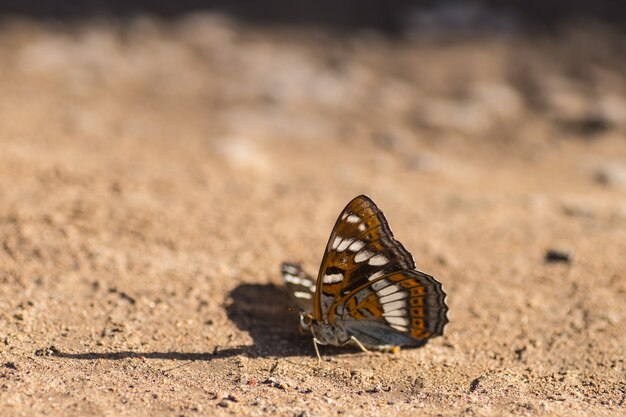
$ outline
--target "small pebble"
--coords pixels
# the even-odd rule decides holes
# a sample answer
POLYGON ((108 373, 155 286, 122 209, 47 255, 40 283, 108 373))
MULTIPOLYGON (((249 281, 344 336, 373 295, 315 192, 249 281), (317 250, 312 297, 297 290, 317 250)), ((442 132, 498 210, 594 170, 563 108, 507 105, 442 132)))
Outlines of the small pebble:
POLYGON ((17 370, 17 366, 12 362, 6 362, 3 366, 6 368, 14 370, 17 370))
POLYGON ((381 391, 382 390, 382 386, 378 384, 371 389, 365 391, 368 393, 377 393, 381 391))
POLYGON ((614 128, 614 123, 602 115, 598 114, 588 114, 578 119, 566 121, 563 122, 563 127, 570 131, 578 134, 582 136, 591 137, 600 133, 603 133, 614 128))
POLYGON ((558 262, 567 263, 571 263, 571 255, 569 251, 560 250, 554 249, 547 250, 544 258, 546 263, 554 263, 558 262))
POLYGON ((286 383, 277 380, 273 377, 271 377, 262 382, 265 384, 270 385, 276 388, 283 389, 281 390, 286 390, 288 387, 286 383))
POLYGON ((626 164, 611 163, 607 163, 597 169, 594 175, 594 180, 598 183, 607 186, 623 187, 626 188, 626 164))
POLYGON ((36 350, 35 353, 36 356, 50 356, 54 354, 59 353, 59 350, 54 346, 49 346, 51 347, 36 350))

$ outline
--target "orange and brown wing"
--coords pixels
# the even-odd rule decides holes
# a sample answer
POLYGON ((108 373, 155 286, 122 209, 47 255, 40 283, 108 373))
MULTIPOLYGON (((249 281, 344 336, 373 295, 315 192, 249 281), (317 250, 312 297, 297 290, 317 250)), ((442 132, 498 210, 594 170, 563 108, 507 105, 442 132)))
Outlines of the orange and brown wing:
POLYGON ((315 317, 318 321, 326 319, 331 307, 348 294, 360 286, 395 271, 412 270, 415 266, 412 256, 394 237, 383 213, 369 197, 362 195, 353 199, 344 209, 335 224, 327 245, 316 283, 315 302, 315 317))
POLYGON ((403 346, 417 346, 426 342, 429 338, 443 334, 443 329, 448 321, 447 316, 448 307, 445 302, 446 295, 441 284, 434 278, 416 270, 406 270, 391 273, 363 284, 331 306, 328 315, 329 321, 341 320, 346 330, 367 346, 372 347, 405 345, 403 346))

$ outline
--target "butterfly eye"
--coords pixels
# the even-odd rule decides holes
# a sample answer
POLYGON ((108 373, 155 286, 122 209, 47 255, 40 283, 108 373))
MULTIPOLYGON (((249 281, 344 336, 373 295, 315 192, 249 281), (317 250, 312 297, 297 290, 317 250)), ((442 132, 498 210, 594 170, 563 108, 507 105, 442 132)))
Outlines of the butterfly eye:
POLYGON ((307 313, 303 313, 302 315, 301 313, 301 324, 307 327, 311 326, 313 319, 312 315, 307 313))

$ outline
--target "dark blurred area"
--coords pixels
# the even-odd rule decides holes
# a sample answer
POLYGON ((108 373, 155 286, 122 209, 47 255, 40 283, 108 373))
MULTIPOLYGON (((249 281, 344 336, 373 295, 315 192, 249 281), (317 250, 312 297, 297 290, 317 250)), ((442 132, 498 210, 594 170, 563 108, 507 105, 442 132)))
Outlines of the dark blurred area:
POLYGON ((180 1, 136 0, 131 1, 115 0, 43 0, 37 1, 3 0, 0 4, 0 15, 10 15, 67 20, 80 19, 100 16, 125 18, 140 14, 149 14, 166 18, 194 12, 220 12, 242 20, 262 24, 323 26, 338 29, 372 28, 392 32, 397 32, 412 26, 437 26, 456 27, 475 26, 497 28, 502 25, 508 27, 512 25, 538 29, 558 27, 561 23, 581 19, 599 20, 622 28, 626 15, 626 2, 606 0, 600 1, 535 0, 520 2, 508 1, 495 1, 449 2, 400 0, 392 2, 377 0, 314 1, 298 0, 277 0, 269 2, 255 0, 237 1, 215 0, 184 0, 180 1))

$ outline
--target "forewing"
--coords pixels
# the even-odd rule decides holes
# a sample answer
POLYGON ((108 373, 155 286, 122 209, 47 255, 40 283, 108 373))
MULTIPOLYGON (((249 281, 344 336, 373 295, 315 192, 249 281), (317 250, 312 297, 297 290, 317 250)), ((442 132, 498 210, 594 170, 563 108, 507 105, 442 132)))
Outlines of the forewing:
POLYGON ((344 209, 335 224, 327 245, 318 276, 315 297, 315 319, 320 320, 326 319, 331 306, 353 290, 369 280, 373 280, 393 271, 414 269, 415 265, 411 254, 394 238, 384 214, 369 197, 362 195, 352 200, 344 209))
POLYGON ((314 279, 304 271, 299 265, 287 263, 283 263, 281 266, 281 272, 282 278, 289 293, 300 309, 308 313, 312 313, 314 309, 313 303, 316 283, 314 279))
POLYGON ((443 329, 448 321, 447 316, 448 307, 445 302, 446 295, 441 284, 435 278, 418 271, 406 270, 392 273, 368 282, 357 288, 331 307, 329 318, 342 320, 346 329, 364 344, 371 347, 398 345, 419 346, 432 337, 443 334, 443 329))

